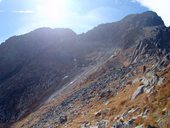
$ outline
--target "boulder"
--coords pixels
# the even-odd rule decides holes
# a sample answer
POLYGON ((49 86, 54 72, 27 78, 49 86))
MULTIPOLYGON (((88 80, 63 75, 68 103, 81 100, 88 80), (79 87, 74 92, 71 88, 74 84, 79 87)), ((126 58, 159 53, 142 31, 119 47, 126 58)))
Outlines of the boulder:
POLYGON ((139 125, 134 128, 144 128, 143 124, 141 125, 139 125))
POLYGON ((110 110, 110 108, 106 108, 102 110, 99 110, 99 111, 95 113, 95 117, 105 116, 110 110))
POLYGON ((141 86, 137 88, 137 89, 133 94, 131 100, 133 100, 138 96, 144 92, 144 89, 145 85, 141 85, 141 86))
POLYGON ((126 123, 130 126, 131 125, 133 125, 136 120, 136 118, 133 118, 131 119, 126 123))
POLYGON ((98 117, 101 116, 103 112, 101 111, 103 110, 100 110, 94 114, 96 116, 94 117, 98 117))
POLYGON ((147 93, 152 93, 153 92, 155 87, 153 86, 149 87, 144 88, 144 92, 147 93))
POLYGON ((146 66, 143 66, 143 75, 146 71, 146 66))
POLYGON ((141 81, 141 82, 144 86, 148 86, 150 83, 148 79, 144 77, 143 77, 141 81))
POLYGON ((157 128, 155 126, 149 125, 148 124, 147 128, 157 128))
POLYGON ((101 91, 100 98, 107 98, 111 95, 112 91, 113 90, 108 89, 106 91, 105 89, 102 93, 101 91))
POLYGON ((90 123, 88 122, 84 122, 86 123, 82 124, 80 128, 90 128, 90 123))
POLYGON ((63 115, 59 117, 59 123, 61 124, 65 124, 63 123, 67 122, 67 116, 65 115, 63 115))
POLYGON ((115 123, 112 125, 112 128, 129 128, 128 124, 125 123, 121 121, 119 121, 115 123))
POLYGON ((132 83, 133 84, 134 84, 141 81, 141 78, 137 78, 133 80, 132 83))
POLYGON ((145 108, 144 112, 142 113, 142 117, 145 118, 146 118, 149 112, 149 109, 145 108))
POLYGON ((159 76, 156 74, 155 74, 152 76, 151 83, 153 85, 157 84, 159 80, 159 76))
POLYGON ((159 78, 159 82, 158 80, 157 85, 159 85, 159 86, 163 84, 165 82, 165 78, 161 78, 163 77, 159 78))
POLYGON ((102 120, 98 122, 97 121, 96 126, 99 128, 107 128, 107 127, 109 123, 109 121, 107 120, 102 120))

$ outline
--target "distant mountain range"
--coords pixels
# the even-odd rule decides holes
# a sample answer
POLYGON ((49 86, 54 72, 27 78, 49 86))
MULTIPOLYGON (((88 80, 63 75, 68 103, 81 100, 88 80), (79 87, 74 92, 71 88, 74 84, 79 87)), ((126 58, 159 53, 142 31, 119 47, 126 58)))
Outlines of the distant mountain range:
MULTIPOLYGON (((0 45, 0 122, 3 127, 10 127, 10 126, 18 128, 23 127, 27 128, 32 127, 36 128, 63 127, 67 124, 69 128, 81 127, 76 123, 71 125, 69 121, 70 120, 74 121, 78 115, 84 115, 79 111, 83 112, 83 107, 88 106, 96 97, 103 101, 113 97, 129 84, 129 80, 133 81, 137 76, 141 76, 140 72, 145 72, 145 70, 157 72, 165 71, 169 63, 170 41, 170 28, 166 27, 161 18, 154 12, 149 11, 141 14, 134 14, 127 16, 120 21, 100 25, 85 33, 78 35, 70 29, 56 28, 58 29, 44 28, 40 28, 26 34, 9 38, 5 42, 0 45), (30 117, 35 112, 38 118, 36 123, 36 116, 30 117), (78 113, 77 115, 73 113, 72 112, 78 113), (75 105, 76 110, 73 109, 75 105), (19 124, 15 123, 19 121, 19 124)), ((90 124, 86 127, 84 120, 84 124, 81 128, 90 128, 90 124)), ((99 124, 95 127, 104 128, 107 126, 100 127, 99 124)))

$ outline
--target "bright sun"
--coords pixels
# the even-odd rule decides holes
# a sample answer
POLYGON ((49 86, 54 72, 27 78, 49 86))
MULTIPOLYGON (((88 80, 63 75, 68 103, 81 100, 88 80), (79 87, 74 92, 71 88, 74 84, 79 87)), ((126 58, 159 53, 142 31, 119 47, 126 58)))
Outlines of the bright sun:
POLYGON ((67 7, 66 0, 42 0, 41 3, 42 4, 38 7, 38 11, 40 16, 45 18, 46 20, 53 21, 57 21, 59 22, 63 20, 61 19, 63 19, 67 12, 67 7))

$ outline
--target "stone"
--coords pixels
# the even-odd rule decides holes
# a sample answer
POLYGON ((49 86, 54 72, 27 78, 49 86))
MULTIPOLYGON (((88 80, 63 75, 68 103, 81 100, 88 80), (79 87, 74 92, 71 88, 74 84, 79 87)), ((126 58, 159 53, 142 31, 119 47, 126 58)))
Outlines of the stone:
POLYGON ((143 66, 143 75, 146 71, 146 66, 143 66))
POLYGON ((133 125, 136 120, 137 119, 133 118, 131 119, 126 123, 129 125, 133 125))
POLYGON ((95 117, 105 116, 110 110, 110 108, 106 108, 102 110, 99 110, 99 111, 95 113, 95 117))
POLYGON ((125 123, 121 121, 117 122, 112 125, 112 128, 128 128, 129 127, 128 124, 125 123))
POLYGON ((141 81, 141 78, 137 78, 133 80, 132 83, 133 84, 134 84, 141 81))
POLYGON ((149 84, 149 80, 147 78, 143 77, 141 81, 141 82, 144 86, 148 86, 149 84))
POLYGON ((152 77, 151 84, 153 85, 157 84, 159 80, 159 76, 156 74, 155 73, 152 77))
POLYGON ((130 113, 133 113, 141 109, 138 107, 136 108, 132 108, 128 111, 128 115, 130 113))
POLYGON ((165 107, 162 111, 162 115, 167 116, 168 116, 168 109, 166 108, 165 107))
POLYGON ((148 87, 144 88, 144 92, 147 93, 152 93, 154 90, 154 86, 150 86, 152 87, 148 87))
POLYGON ((109 103, 110 105, 110 101, 108 101, 105 103, 106 107, 109 103))
POLYGON ((99 128, 107 128, 107 127, 109 123, 109 121, 107 120, 102 120, 98 122, 97 121, 96 126, 99 128))
POLYGON ((67 116, 65 115, 63 115, 59 117, 59 123, 64 124, 66 121, 67 123, 67 116))
POLYGON ((142 113, 142 117, 145 117, 143 118, 147 117, 148 113, 149 113, 149 109, 144 109, 146 110, 142 113))
POLYGON ((95 117, 98 117, 102 115, 102 110, 99 110, 99 111, 95 113, 95 117))
POLYGON ((143 124, 141 125, 139 125, 134 128, 144 128, 143 124))
POLYGON ((89 122, 85 122, 85 123, 81 125, 81 128, 90 128, 90 123, 89 122))
POLYGON ((122 114, 123 119, 127 118, 128 116, 128 112, 122 114))
POLYGON ((100 94, 100 98, 105 98, 109 97, 112 92, 112 90, 108 89, 106 90, 105 90, 100 94))
POLYGON ((147 128, 157 128, 155 126, 149 125, 148 124, 147 128))
POLYGON ((145 85, 141 85, 141 86, 137 88, 137 89, 133 94, 131 100, 133 100, 138 96, 144 92, 144 89, 145 85))
POLYGON ((163 77, 159 78, 159 81, 157 83, 158 86, 162 85, 165 81, 165 78, 161 78, 163 77))

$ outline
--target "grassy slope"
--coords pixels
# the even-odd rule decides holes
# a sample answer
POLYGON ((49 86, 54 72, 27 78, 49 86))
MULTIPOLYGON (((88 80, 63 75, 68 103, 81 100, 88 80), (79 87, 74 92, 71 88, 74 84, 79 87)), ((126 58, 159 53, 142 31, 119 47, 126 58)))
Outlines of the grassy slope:
MULTIPOLYGON (((110 122, 108 127, 112 127, 111 126, 117 119, 115 118, 119 115, 124 113, 133 108, 139 108, 139 110, 133 113, 129 114, 125 121, 131 118, 132 117, 139 115, 147 109, 149 109, 149 112, 147 118, 143 118, 142 116, 139 116, 135 122, 135 125, 144 124, 146 127, 149 123, 150 124, 154 126, 162 125, 163 128, 169 128, 170 126, 169 122, 170 122, 169 118, 166 113, 170 114, 170 68, 167 68, 167 70, 163 72, 159 72, 159 76, 162 77, 166 77, 166 80, 163 85, 159 86, 156 86, 154 93, 150 94, 143 93, 143 94, 139 96, 134 100, 130 100, 134 92, 141 84, 142 83, 138 83, 132 84, 132 80, 138 77, 141 77, 145 75, 140 72, 142 72, 142 68, 140 65, 137 69, 140 73, 134 76, 133 79, 130 79, 127 85, 123 88, 114 96, 108 97, 107 102, 103 102, 102 98, 98 100, 85 105, 81 110, 81 111, 76 117, 67 119, 69 120, 63 125, 58 126, 54 124, 56 123, 54 122, 49 122, 50 125, 54 127, 59 127, 78 128, 85 122, 90 122, 93 126, 97 121, 102 119, 109 120, 110 122), (104 110, 105 108, 109 108, 109 111, 107 111, 103 114, 97 117, 96 118, 95 113, 101 110, 104 110)), ((81 88, 84 88, 95 81, 97 81, 99 76, 107 70, 107 67, 104 66, 97 72, 89 77, 84 83, 77 85, 76 84, 73 88, 69 88, 65 90, 64 89, 63 95, 52 101, 47 104, 44 105, 36 111, 32 113, 28 116, 15 124, 11 127, 16 128, 24 127, 22 128, 28 128, 39 122, 41 117, 46 113, 48 113, 51 109, 56 107, 59 104, 65 99, 70 96, 81 88)), ((118 81, 113 81, 113 82, 108 85, 114 87, 118 81)), ((128 61, 124 56, 123 60, 128 66, 128 61)), ((82 104, 78 100, 75 104, 78 106, 82 104)), ((119 53, 118 58, 122 58, 122 57, 119 53)), ((148 67, 149 69, 152 65, 152 62, 148 67)), ((95 96, 94 99, 99 97, 95 96)))

